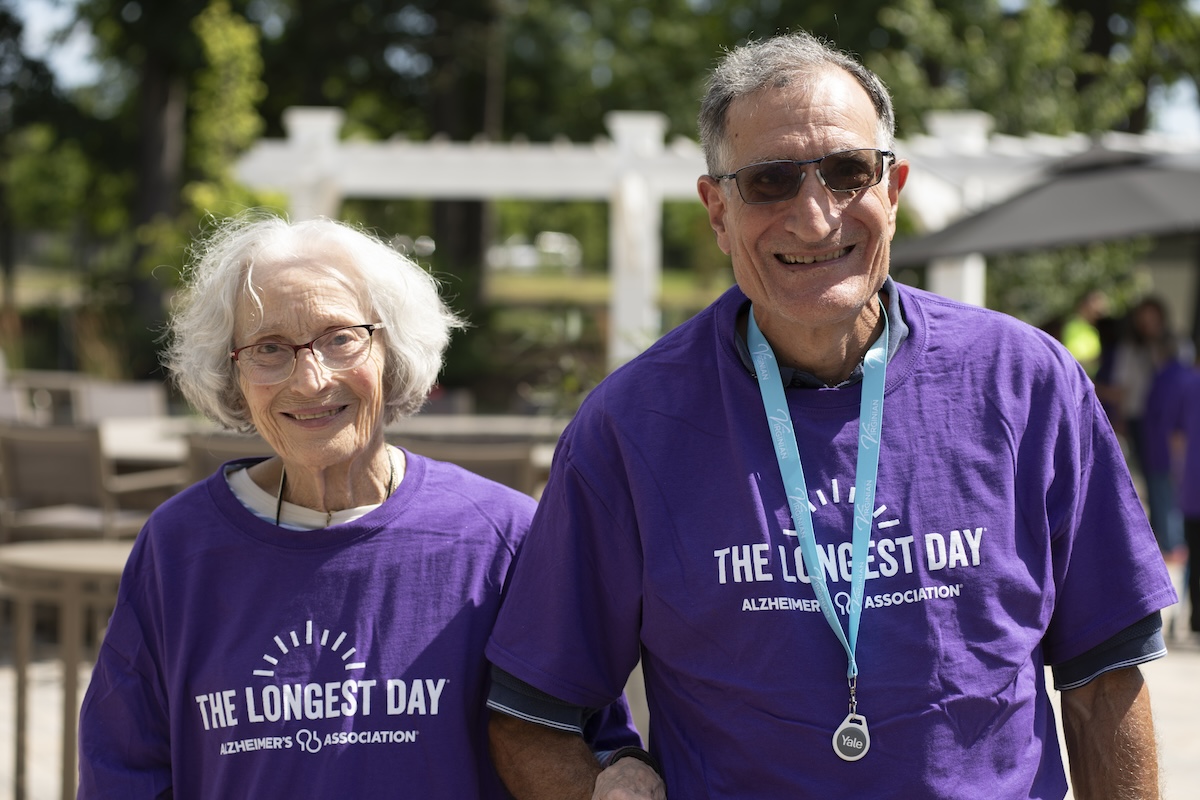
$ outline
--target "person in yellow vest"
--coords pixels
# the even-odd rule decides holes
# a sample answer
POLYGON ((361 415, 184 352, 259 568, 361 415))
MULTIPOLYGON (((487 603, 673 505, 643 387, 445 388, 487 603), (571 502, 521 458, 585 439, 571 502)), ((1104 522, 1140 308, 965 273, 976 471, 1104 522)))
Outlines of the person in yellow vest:
POLYGON ((1093 289, 1084 294, 1076 304, 1074 311, 1064 322, 1062 330, 1062 342, 1075 358, 1081 363, 1088 375, 1094 379, 1100 366, 1102 350, 1101 337, 1096 323, 1108 313, 1108 299, 1102 291, 1093 289))

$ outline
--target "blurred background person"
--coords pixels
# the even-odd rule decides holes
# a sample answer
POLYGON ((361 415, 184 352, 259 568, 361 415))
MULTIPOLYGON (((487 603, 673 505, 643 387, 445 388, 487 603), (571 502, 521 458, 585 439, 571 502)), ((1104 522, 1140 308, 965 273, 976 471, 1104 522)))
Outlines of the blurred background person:
MULTIPOLYGON (((300 222, 250 215, 224 223, 199 245, 179 310, 173 316, 165 361, 187 401, 223 427, 259 433, 276 455, 232 462, 160 506, 136 541, 82 709, 79 798, 404 796, 453 800, 506 797, 488 756, 486 733, 488 674, 482 653, 513 558, 533 514, 533 498, 463 470, 386 444, 385 423, 420 409, 439 371, 456 318, 441 301, 431 275, 384 243, 346 225, 326 220, 300 222)), ((622 700, 614 716, 594 715, 593 729, 612 720, 604 740, 614 748, 638 742, 622 700)))
POLYGON ((1189 609, 1189 629, 1194 643, 1200 643, 1200 575, 1200 461, 1200 363, 1185 372, 1180 382, 1179 402, 1175 405, 1173 446, 1179 463, 1178 484, 1178 498, 1182 514, 1187 556, 1184 581, 1187 605, 1189 609))
POLYGON ((1093 289, 1082 295, 1075 305, 1073 311, 1063 322, 1061 333, 1063 343, 1084 368, 1088 375, 1094 379, 1100 367, 1103 348, 1098 323, 1108 315, 1109 303, 1106 295, 1098 289, 1093 289))
POLYGON ((1139 462, 1145 485, 1148 513, 1153 530, 1165 557, 1171 561, 1179 561, 1183 556, 1183 520, 1176 489, 1179 477, 1177 458, 1173 457, 1171 445, 1171 421, 1173 413, 1184 402, 1183 395, 1190 370, 1182 359, 1168 359, 1155 374, 1147 396, 1140 438, 1139 462))
POLYGON ((1111 371, 1106 382, 1106 392, 1114 424, 1119 433, 1127 437, 1135 464, 1139 466, 1142 455, 1142 425, 1147 398, 1154 379, 1159 370, 1178 355, 1178 349, 1168 326, 1165 305, 1156 297, 1146 297, 1139 301, 1128 314, 1126 323, 1113 347, 1111 371))
POLYGON ((1182 520, 1174 492, 1169 443, 1171 410, 1178 399, 1181 378, 1188 371, 1180 345, 1172 332, 1166 307, 1160 298, 1151 295, 1137 303, 1129 314, 1128 330, 1116 347, 1111 383, 1108 388, 1115 428, 1126 438, 1131 468, 1143 477, 1147 505, 1151 523, 1164 554, 1170 554, 1183 543, 1182 520))

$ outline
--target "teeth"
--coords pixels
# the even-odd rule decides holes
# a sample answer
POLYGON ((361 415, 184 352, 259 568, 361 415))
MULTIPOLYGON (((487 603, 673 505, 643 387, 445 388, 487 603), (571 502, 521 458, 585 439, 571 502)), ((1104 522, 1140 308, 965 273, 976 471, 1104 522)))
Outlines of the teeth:
POLYGON ((823 262, 839 258, 845 255, 849 252, 850 248, 843 248, 843 249, 830 253, 814 256, 797 256, 781 255, 780 259, 786 263, 800 265, 806 265, 823 262))
POLYGON ((298 420, 311 420, 331 416, 336 413, 336 409, 332 409, 327 411, 313 414, 305 414, 295 413, 291 415, 298 420))

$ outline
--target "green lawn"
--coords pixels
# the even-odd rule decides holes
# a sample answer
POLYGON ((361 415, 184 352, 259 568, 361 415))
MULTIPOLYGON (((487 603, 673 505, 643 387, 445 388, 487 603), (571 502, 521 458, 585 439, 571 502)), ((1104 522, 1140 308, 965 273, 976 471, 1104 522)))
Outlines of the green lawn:
MULTIPOLYGON (((580 275, 568 275, 560 273, 525 273, 506 272, 488 274, 485 296, 493 303, 510 306, 528 305, 533 306, 606 306, 610 298, 610 282, 607 274, 587 273, 580 275)), ((663 272, 662 283, 661 308, 670 311, 696 311, 706 306, 726 289, 729 284, 719 282, 711 286, 701 286, 691 273, 675 271, 663 272)))

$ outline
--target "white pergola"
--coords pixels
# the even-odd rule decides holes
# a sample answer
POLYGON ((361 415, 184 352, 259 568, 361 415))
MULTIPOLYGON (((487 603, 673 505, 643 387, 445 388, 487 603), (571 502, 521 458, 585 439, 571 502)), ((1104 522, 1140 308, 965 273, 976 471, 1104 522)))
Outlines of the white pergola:
POLYGON ((398 140, 383 142, 340 141, 338 136, 345 116, 340 109, 297 107, 284 112, 285 140, 261 140, 237 163, 237 177, 248 185, 286 192, 293 218, 336 217, 344 196, 365 198, 605 200, 610 204, 611 291, 608 360, 610 367, 618 366, 645 349, 661 332, 660 292, 661 270, 661 208, 664 199, 696 199, 696 179, 706 169, 698 145, 685 139, 665 146, 666 116, 656 112, 612 112, 605 117, 611 139, 592 144, 455 142, 434 140, 420 143, 398 140))
MULTIPOLYGON (((706 169, 699 145, 684 138, 665 144, 666 117, 658 112, 613 111, 604 118, 611 138, 589 143, 510 143, 390 140, 371 142, 338 139, 345 115, 337 108, 295 107, 284 112, 285 140, 261 140, 237 163, 237 176, 248 185, 285 192, 293 219, 336 216, 344 197, 454 199, 606 200, 610 206, 610 264, 611 284, 608 362, 611 369, 635 356, 660 336, 661 210, 663 200, 697 199, 696 180, 706 169)), ((1079 140, 1043 137, 1026 142, 990 136, 990 120, 976 112, 957 112, 929 120, 933 135, 896 145, 900 157, 912 159, 914 168, 902 201, 935 229, 964 212, 1009 194, 1035 178, 1037 167, 1056 156, 1084 145, 1079 140)), ((926 284, 936 293, 982 306, 985 268, 981 256, 969 256, 931 264, 926 284)))

